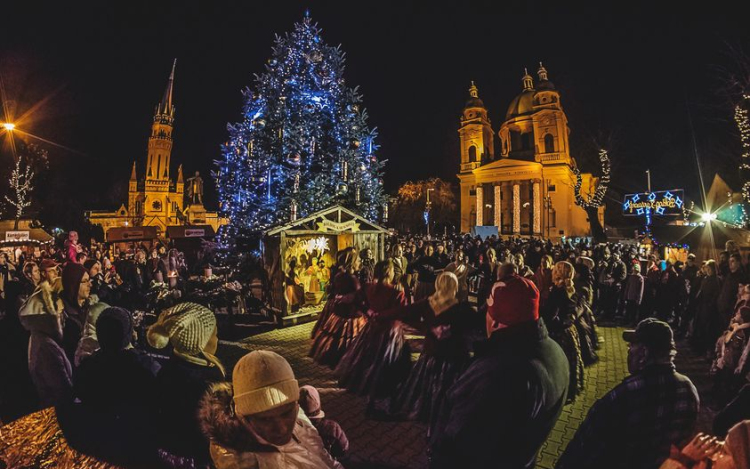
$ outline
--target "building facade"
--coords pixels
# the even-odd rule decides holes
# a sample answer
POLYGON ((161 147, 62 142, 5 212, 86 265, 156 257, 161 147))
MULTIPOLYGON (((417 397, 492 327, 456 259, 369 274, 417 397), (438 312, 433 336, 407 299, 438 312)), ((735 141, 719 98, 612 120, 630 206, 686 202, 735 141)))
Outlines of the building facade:
MULTIPOLYGON (((498 132, 498 152, 495 151, 495 134, 485 106, 473 82, 460 121, 460 173, 461 232, 470 232, 474 226, 496 226, 500 235, 532 236, 556 239, 563 237, 590 237, 590 228, 586 212, 575 203, 576 176, 573 170, 576 164, 570 150, 568 121, 562 107, 560 94, 548 78, 547 70, 540 64, 537 86, 527 72, 523 77, 523 91, 512 100, 498 132)), ((584 196, 592 194, 598 181, 588 173, 583 173, 581 191, 584 196)), ((604 210, 598 211, 602 225, 604 210)))
POLYGON ((123 203, 115 212, 101 211, 86 212, 92 224, 101 225, 105 233, 111 228, 120 227, 155 226, 160 236, 164 236, 167 226, 186 225, 210 225, 215 230, 227 222, 215 212, 207 212, 201 203, 190 204, 185 208, 185 184, 182 165, 178 165, 176 181, 170 178, 171 153, 173 144, 172 135, 175 113, 173 102, 173 92, 175 61, 162 99, 156 108, 148 144, 145 173, 143 178, 138 177, 134 161, 129 182, 127 205, 123 203))

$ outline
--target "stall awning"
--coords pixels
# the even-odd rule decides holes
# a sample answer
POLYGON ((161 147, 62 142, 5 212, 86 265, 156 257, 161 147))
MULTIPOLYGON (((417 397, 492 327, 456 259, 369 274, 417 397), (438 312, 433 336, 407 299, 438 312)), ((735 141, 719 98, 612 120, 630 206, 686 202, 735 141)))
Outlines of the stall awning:
POLYGON ((367 219, 339 205, 335 205, 327 209, 322 210, 302 219, 281 226, 273 227, 266 231, 266 235, 273 235, 287 231, 314 231, 335 234, 348 232, 352 233, 356 232, 365 233, 388 233, 386 229, 367 219))
POLYGON ((192 226, 168 226, 166 229, 167 237, 171 239, 196 238, 213 238, 216 234, 210 225, 194 225, 192 226))
POLYGON ((107 242, 125 242, 151 240, 158 238, 157 227, 149 226, 144 227, 118 227, 109 229, 106 234, 107 242))
POLYGON ((8 246, 12 246, 30 244, 41 244, 51 242, 54 238, 41 228, 32 228, 26 223, 17 230, 14 230, 14 221, 5 220, 0 222, 0 245, 8 246))

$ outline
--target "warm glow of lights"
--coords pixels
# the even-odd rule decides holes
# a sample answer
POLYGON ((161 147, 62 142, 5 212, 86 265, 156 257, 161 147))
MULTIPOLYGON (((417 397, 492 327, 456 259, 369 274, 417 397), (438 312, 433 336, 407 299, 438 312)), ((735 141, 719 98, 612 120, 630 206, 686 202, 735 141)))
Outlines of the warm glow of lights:
POLYGON ((484 221, 483 220, 483 198, 484 200, 483 187, 478 185, 476 188, 476 226, 483 226, 484 221))
POLYGON ((714 213, 703 213, 701 216, 701 220, 704 222, 708 223, 714 220, 716 220, 718 214, 714 213))
POLYGON ((520 185, 514 182, 513 187, 513 234, 515 235, 520 234, 521 222, 521 215, 520 192, 520 185))
POLYGON ((2 126, 8 131, 12 131, 15 129, 15 125, 14 123, 7 122, 2 124, 2 126))

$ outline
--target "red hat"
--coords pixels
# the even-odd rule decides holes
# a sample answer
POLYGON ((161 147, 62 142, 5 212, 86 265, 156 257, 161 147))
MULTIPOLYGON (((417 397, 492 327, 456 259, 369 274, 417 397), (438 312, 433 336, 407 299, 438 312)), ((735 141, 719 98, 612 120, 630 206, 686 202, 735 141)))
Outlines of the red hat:
POLYGON ((41 261, 41 263, 40 267, 42 271, 44 271, 48 269, 57 267, 60 265, 52 259, 46 258, 41 261))
POLYGON ((488 333, 492 330, 531 321, 537 321, 539 317, 539 291, 533 282, 518 275, 513 275, 504 278, 494 284, 490 296, 487 301, 488 308, 487 312, 488 318, 488 333), (490 329, 490 319, 496 324, 490 329))

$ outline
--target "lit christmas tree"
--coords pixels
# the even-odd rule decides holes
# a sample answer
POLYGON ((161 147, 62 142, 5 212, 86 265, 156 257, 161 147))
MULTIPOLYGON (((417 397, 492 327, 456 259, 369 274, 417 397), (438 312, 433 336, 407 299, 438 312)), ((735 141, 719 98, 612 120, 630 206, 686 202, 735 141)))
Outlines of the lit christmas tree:
POLYGON ((321 29, 306 15, 302 23, 295 24, 294 31, 278 38, 262 75, 256 75, 255 90, 244 90, 243 121, 228 125, 229 139, 222 147, 223 156, 215 173, 222 210, 230 217, 231 231, 243 228, 254 230, 303 217, 337 203, 354 210, 371 220, 377 220, 386 202, 382 187, 383 163, 376 156, 375 131, 367 126, 367 114, 361 107, 362 98, 357 89, 346 87, 344 79, 344 54, 339 48, 326 45, 321 38, 321 29))

